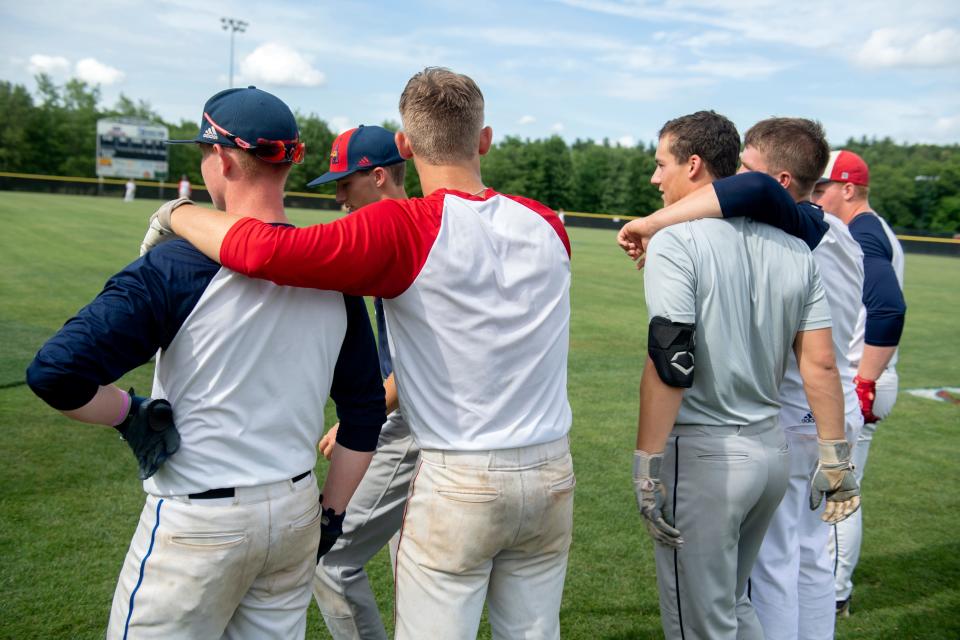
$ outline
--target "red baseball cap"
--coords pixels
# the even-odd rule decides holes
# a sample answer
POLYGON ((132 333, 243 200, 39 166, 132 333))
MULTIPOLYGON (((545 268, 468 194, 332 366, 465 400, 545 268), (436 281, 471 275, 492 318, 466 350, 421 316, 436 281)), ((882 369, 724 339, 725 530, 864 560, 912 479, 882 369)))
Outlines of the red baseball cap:
POLYGON ((832 151, 829 160, 823 175, 818 182, 832 182, 851 183, 856 185, 869 186, 869 169, 864 160, 857 154, 846 150, 832 151))

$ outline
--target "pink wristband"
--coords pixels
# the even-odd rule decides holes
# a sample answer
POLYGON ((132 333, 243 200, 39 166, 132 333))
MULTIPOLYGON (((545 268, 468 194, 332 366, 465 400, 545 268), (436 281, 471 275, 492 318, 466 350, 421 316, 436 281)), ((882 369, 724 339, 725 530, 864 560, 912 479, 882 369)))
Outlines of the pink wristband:
POLYGON ((116 426, 123 422, 126 418, 128 413, 131 402, 130 394, 120 391, 123 395, 123 402, 121 411, 120 411, 118 419, 114 422, 112 426, 116 426))

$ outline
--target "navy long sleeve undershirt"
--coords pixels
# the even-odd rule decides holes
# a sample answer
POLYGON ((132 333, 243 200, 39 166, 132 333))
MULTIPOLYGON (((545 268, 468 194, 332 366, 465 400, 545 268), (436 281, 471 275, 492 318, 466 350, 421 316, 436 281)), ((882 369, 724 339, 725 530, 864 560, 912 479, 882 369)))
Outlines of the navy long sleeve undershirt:
POLYGON ((869 212, 856 216, 848 225, 851 234, 860 245, 864 254, 864 287, 862 299, 866 309, 865 343, 872 346, 889 347, 898 345, 901 338, 905 320, 906 306, 902 291, 893 266, 893 249, 881 222, 877 216, 869 212))
POLYGON ((822 210, 808 202, 797 203, 777 181, 768 175, 760 172, 747 172, 714 181, 713 185, 720 204, 723 217, 749 217, 756 221, 774 226, 804 241, 811 250, 817 247, 829 228, 823 217, 822 210))

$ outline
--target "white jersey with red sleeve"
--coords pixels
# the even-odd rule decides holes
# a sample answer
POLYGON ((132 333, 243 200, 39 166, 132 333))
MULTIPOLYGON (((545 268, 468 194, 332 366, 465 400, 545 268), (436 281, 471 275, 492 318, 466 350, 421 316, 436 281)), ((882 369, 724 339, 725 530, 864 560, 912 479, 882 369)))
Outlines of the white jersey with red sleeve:
POLYGON ((237 223, 226 235, 221 248, 221 264, 242 273, 288 285, 337 290, 357 295, 374 295, 383 297, 400 401, 419 446, 429 449, 482 450, 520 447, 552 441, 567 435, 572 419, 566 389, 569 326, 570 244, 562 224, 554 211, 532 200, 500 194, 489 189, 479 196, 441 189, 424 198, 380 201, 332 223, 297 229, 271 226, 247 217, 237 223))

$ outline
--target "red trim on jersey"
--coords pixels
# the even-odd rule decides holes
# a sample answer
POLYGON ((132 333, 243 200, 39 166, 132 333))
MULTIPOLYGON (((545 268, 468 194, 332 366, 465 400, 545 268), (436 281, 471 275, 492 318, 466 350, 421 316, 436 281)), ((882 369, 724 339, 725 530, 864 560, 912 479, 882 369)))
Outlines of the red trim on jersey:
POLYGON ((563 223, 555 212, 548 207, 537 201, 520 196, 503 194, 506 197, 534 211, 546 220, 553 228, 562 242, 566 250, 569 258, 572 256, 570 242, 563 223))

